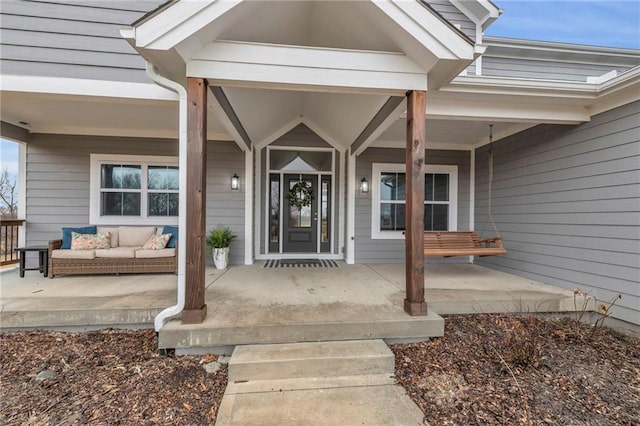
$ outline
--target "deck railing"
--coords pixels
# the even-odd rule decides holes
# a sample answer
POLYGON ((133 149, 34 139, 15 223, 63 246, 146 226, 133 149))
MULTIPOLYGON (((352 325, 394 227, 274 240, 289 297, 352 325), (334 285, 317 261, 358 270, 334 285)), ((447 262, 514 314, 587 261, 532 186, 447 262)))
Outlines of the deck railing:
POLYGON ((8 220, 2 219, 0 222, 0 266, 18 263, 19 259, 15 250, 18 246, 18 240, 19 228, 24 225, 25 220, 12 219, 8 220))

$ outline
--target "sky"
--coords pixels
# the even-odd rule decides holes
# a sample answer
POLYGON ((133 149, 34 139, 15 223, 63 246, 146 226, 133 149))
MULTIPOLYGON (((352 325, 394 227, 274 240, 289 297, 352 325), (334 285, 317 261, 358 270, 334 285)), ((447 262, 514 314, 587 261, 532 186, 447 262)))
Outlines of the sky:
POLYGON ((17 176, 18 170, 18 144, 14 142, 11 142, 0 138, 0 155, 1 159, 0 171, 2 171, 6 168, 10 174, 17 176))
POLYGON ((486 31, 485 35, 515 38, 615 47, 640 49, 640 0, 492 0, 504 12, 486 31))
MULTIPOLYGON (((640 49, 640 0, 493 0, 495 4, 504 11, 501 17, 488 28, 485 35, 516 38, 626 48, 640 49)), ((17 173, 18 165, 17 144, 0 139, 0 147, 1 169, 7 168, 10 173, 17 173)))

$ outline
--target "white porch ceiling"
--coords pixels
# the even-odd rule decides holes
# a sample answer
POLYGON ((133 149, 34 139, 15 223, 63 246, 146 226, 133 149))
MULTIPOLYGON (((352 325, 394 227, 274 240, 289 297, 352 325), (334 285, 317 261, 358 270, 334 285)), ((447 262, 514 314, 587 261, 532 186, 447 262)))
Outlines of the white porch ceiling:
MULTIPOLYGON (((134 137, 178 138, 178 101, 140 100, 80 96, 48 95, 31 93, 3 92, 0 100, 2 108, 2 119, 17 125, 21 121, 28 123, 29 132, 42 133, 134 137)), ((254 120, 245 121, 245 129, 256 142, 263 144, 271 142, 300 123, 306 124, 339 149, 346 149, 362 130, 348 125, 354 117, 363 123, 369 114, 373 115, 387 98, 382 96, 344 95, 247 89, 227 88, 227 95, 234 101, 242 101, 237 111, 242 117, 255 116, 254 120), (318 111, 330 111, 319 116, 318 111), (269 135, 259 140, 258 135, 269 135), (342 96, 347 99, 333 99, 342 96)), ((442 147, 445 143, 449 148, 468 149, 472 144, 484 142, 488 136, 488 122, 472 120, 436 120, 427 118, 427 146, 442 147)), ((402 117, 391 125, 372 146, 404 146, 406 123, 402 117)), ((208 139, 213 140, 232 140, 210 107, 208 117, 208 139)), ((494 136, 519 128, 523 124, 492 121, 494 125, 494 136)))
MULTIPOLYGON (((79 96, 71 95, 13 92, 3 91, 0 97, 2 120, 21 126, 20 122, 27 123, 30 132, 37 133, 135 137, 149 137, 178 139, 178 102, 174 100, 137 100, 129 98, 79 96)), ((227 140, 231 139, 212 111, 208 115, 208 138, 212 140, 227 140)))

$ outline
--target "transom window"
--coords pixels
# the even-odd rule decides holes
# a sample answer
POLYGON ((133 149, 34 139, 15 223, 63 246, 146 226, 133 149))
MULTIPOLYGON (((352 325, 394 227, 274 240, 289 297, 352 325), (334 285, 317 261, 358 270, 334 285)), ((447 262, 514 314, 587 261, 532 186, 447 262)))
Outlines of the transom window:
POLYGON ((90 222, 97 224, 136 224, 140 223, 167 224, 177 224, 179 191, 179 178, 177 158, 173 157, 110 155, 91 154, 91 189, 90 222))
MULTIPOLYGON (((405 164, 388 164, 374 163, 372 167, 372 239, 390 239, 403 238, 402 233, 405 229, 406 183, 405 164)), ((426 166, 425 179, 424 224, 424 230, 457 230, 457 166, 448 166, 434 165, 426 166)))

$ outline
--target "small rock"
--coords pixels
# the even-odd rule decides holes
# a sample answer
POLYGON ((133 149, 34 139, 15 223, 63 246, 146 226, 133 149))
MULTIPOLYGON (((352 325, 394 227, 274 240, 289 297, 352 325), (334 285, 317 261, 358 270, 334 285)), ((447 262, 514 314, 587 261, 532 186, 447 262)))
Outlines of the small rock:
POLYGON ((226 355, 222 355, 218 357, 218 363, 222 365, 225 365, 229 363, 230 357, 231 356, 226 355))
POLYGON ((56 373, 54 371, 48 370, 44 370, 42 371, 36 375, 35 380, 39 382, 50 378, 55 377, 56 373))
POLYGON ((221 364, 218 362, 210 362, 212 363, 208 363, 204 364, 204 368, 206 372, 210 374, 215 373, 219 371, 221 367, 221 364))

